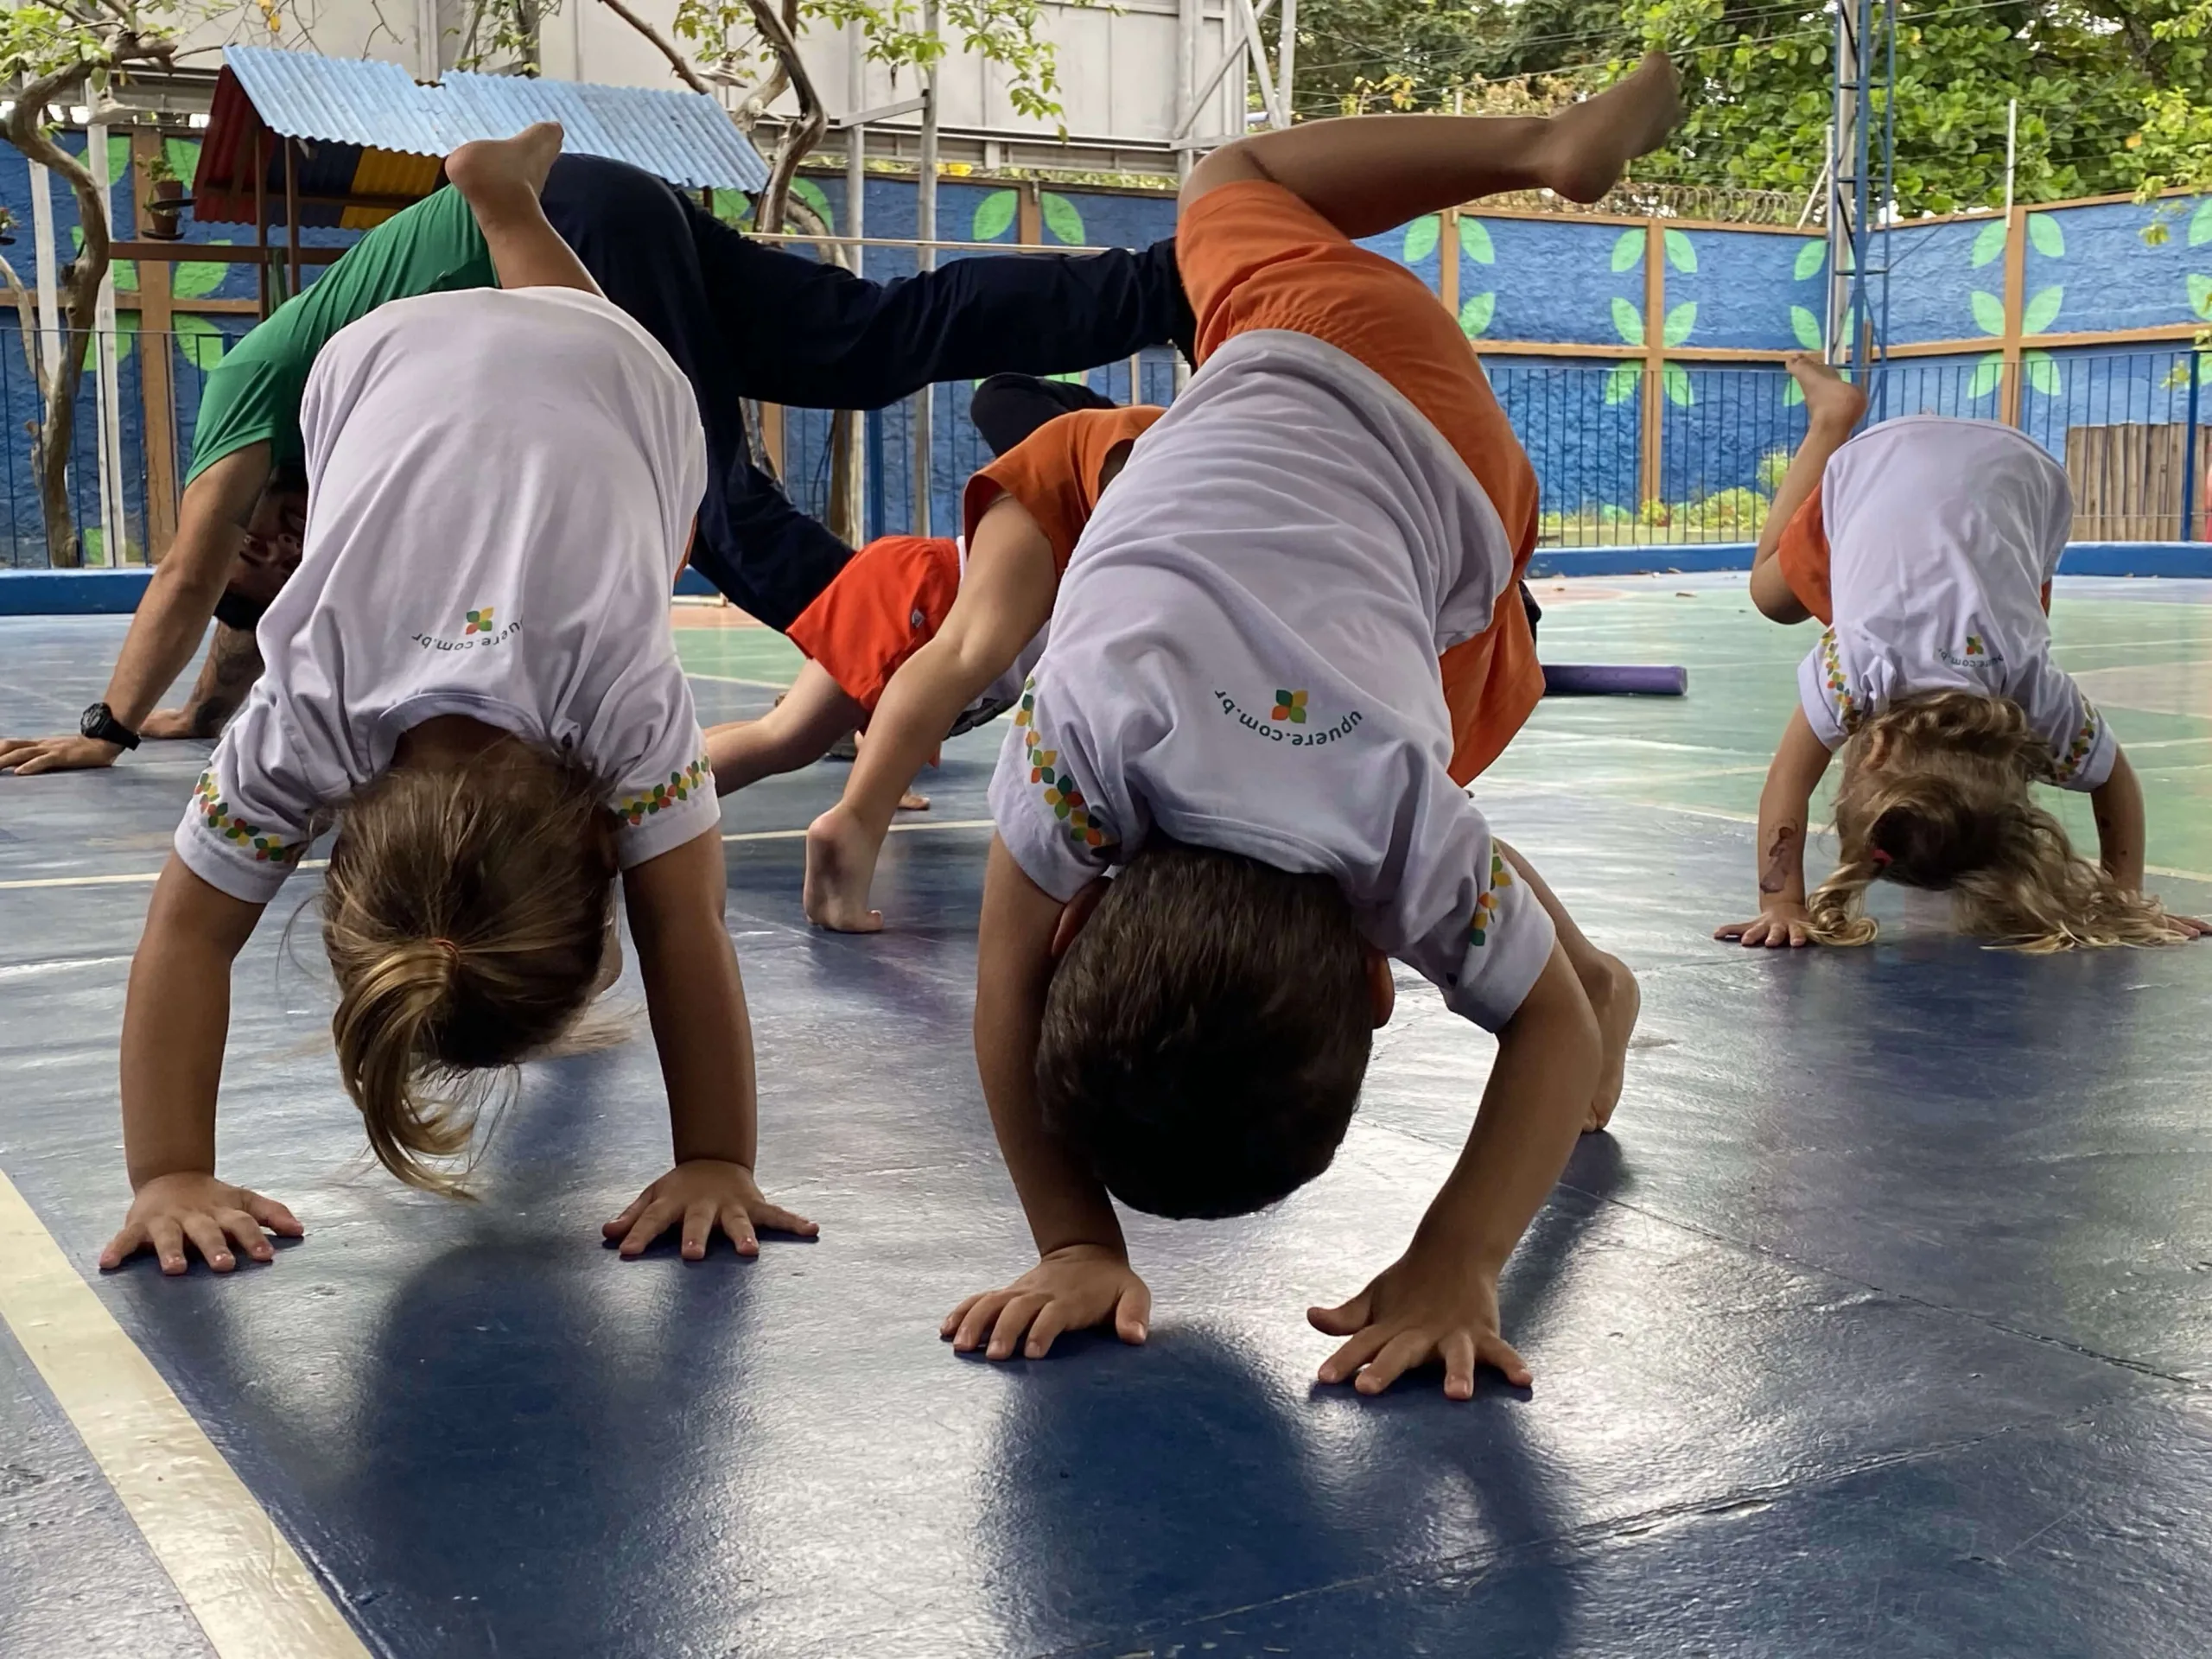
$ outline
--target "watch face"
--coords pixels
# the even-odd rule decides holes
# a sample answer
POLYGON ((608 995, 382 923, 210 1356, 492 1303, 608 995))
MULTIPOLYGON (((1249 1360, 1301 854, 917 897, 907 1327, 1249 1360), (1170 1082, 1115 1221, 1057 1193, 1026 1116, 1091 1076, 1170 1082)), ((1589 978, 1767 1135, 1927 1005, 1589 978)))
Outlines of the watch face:
POLYGON ((108 708, 105 703, 98 703, 86 709, 80 720, 80 733, 89 738, 98 738, 111 715, 108 708))

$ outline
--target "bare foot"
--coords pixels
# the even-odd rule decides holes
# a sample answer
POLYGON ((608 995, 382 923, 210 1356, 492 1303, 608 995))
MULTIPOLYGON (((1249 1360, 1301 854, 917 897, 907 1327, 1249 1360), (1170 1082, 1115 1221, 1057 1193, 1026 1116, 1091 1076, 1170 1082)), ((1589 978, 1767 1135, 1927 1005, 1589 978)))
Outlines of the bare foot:
POLYGON ((1552 118, 1534 168, 1540 181, 1570 200, 1595 203, 1618 181, 1630 160, 1656 149, 1680 119, 1682 112, 1675 70, 1664 52, 1648 54, 1631 75, 1595 97, 1572 105, 1552 118))
POLYGON ((1600 1131, 1607 1126, 1623 1092, 1626 1051, 1640 1010, 1640 989, 1631 970, 1617 958, 1608 955, 1599 957, 1600 969, 1584 982, 1600 1027, 1604 1046, 1600 1078, 1584 1128, 1585 1134, 1600 1131))
POLYGON ((1868 402, 1864 389, 1848 381, 1815 353, 1801 352, 1786 358, 1785 365, 1803 392, 1808 421, 1831 423, 1847 428, 1855 425, 1864 414, 1868 402))
POLYGON ((836 931, 873 932, 882 929, 881 913, 868 907, 868 893, 880 846, 841 803, 817 817, 808 830, 802 906, 810 922, 836 931))
POLYGON ((461 146, 446 158, 445 171, 448 180, 474 207, 520 188, 534 197, 541 193, 553 162, 560 156, 564 135, 558 123, 540 122, 509 139, 476 141, 461 146))
POLYGON ((931 804, 929 798, 910 789, 903 792, 898 805, 898 810, 903 811, 924 811, 929 810, 931 804))

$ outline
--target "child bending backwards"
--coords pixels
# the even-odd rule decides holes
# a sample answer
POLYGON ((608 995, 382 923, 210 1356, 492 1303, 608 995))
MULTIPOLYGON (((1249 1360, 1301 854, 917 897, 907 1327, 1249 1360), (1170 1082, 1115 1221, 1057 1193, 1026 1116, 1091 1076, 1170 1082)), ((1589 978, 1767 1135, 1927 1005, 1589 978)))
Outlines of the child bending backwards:
POLYGON ((1492 836, 1460 785, 1495 756, 1542 692, 1516 573, 1535 540, 1535 480, 1455 321, 1412 274, 1353 245, 1406 219, 1491 193, 1543 187, 1594 200, 1678 114, 1673 69, 1656 55, 1624 84, 1550 120, 1414 116, 1321 122, 1245 139, 1209 155, 1183 188, 1178 250, 1199 321, 1200 370, 1142 442, 1082 537, 991 787, 995 826, 981 918, 976 1034, 983 1090, 1041 1260, 1012 1286, 963 1300, 941 1327, 959 1349, 1042 1356, 1062 1331, 1111 1322, 1125 1341, 1143 1340, 1150 1298, 1128 1262, 1110 1195, 1154 1214, 1211 1218, 1257 1211, 1321 1173, 1346 1132, 1400 957, 1442 988, 1448 1006, 1498 1033, 1500 1047, 1465 1151, 1401 1258, 1351 1300, 1308 1317, 1341 1343, 1319 1376, 1377 1393, 1409 1367, 1440 1358, 1447 1395, 1468 1397, 1478 1362, 1529 1377, 1497 1330, 1497 1277, 1583 1129, 1603 1126, 1617 1100, 1637 993, 1625 967, 1593 949, 1529 867, 1492 836))
POLYGON ((706 748, 721 794, 816 762, 855 729, 867 732, 876 757, 861 760, 846 800, 870 798, 872 780, 881 779, 888 792, 855 899, 865 917, 868 872, 895 810, 927 807, 907 786, 941 741, 994 719, 1011 706, 1041 640, 1059 569, 1096 495, 1125 459, 1130 442, 1162 411, 1121 409, 1077 386, 1011 375, 991 377, 974 394, 974 422, 1000 456, 969 482, 969 534, 960 539, 887 535, 861 548, 787 632, 807 658, 788 692, 765 717, 709 728, 706 748), (1044 538, 1013 535, 1014 518, 1004 515, 980 541, 975 535, 978 505, 1007 491, 1007 515, 1026 514, 1025 500, 1053 525, 1058 543, 1037 555, 1049 568, 1032 574, 1020 563, 1044 538), (912 695, 926 681, 948 695, 912 695))
POLYGON ((841 801, 809 829, 803 904, 810 921, 843 931, 875 931, 882 918, 868 904, 874 868, 903 790, 948 729, 966 730, 1010 709, 1042 652, 1062 574, 1105 487, 1123 468, 1138 437, 1163 416, 1160 408, 1084 409, 1055 417, 970 479, 963 494, 964 537, 959 556, 939 557, 934 592, 913 599, 910 614, 884 614, 884 603, 918 586, 849 569, 793 628, 793 636, 871 712, 868 733, 841 801))
POLYGON ((1758 828, 1760 917, 1715 933, 1746 945, 1866 944, 1878 930, 1859 907, 1866 887, 1879 878, 1951 894, 1965 931, 2024 950, 2183 942, 2205 930, 2143 895, 2145 810, 2137 778, 2102 715, 2051 658, 2048 597, 2073 515, 2068 480, 2059 465, 2023 433, 1993 423, 1916 415, 1881 423, 1852 439, 1866 397, 1815 357, 1799 354, 1788 365, 1805 393, 1808 431, 1783 480, 1756 554, 1750 593, 1763 614, 1784 624, 1816 617, 1827 627, 1799 668, 1800 705, 1784 729, 1761 800, 1758 828), (1807 899, 1802 861, 1810 798, 1837 747, 1844 761, 1834 808, 1841 854, 1837 870, 1807 899), (2060 823, 2031 798, 2037 781, 2090 793, 2101 848, 2101 868, 2076 856, 2060 823))
POLYGON ((749 1255, 756 1224, 811 1234, 813 1224, 766 1201, 755 1182, 755 1077, 742 985, 722 918, 724 874, 716 811, 689 688, 674 654, 666 608, 705 480, 702 425, 687 382, 650 335, 607 301, 540 213, 536 194, 562 143, 553 125, 454 152, 447 171, 481 222, 502 286, 395 302, 340 332, 315 361, 302 405, 311 499, 302 563, 258 628, 268 670, 214 751, 159 880, 130 982, 120 1074, 131 1205, 101 1264, 151 1248, 171 1274, 196 1250, 217 1271, 273 1255, 264 1232, 302 1233, 283 1205, 217 1179, 214 1128, 233 959, 313 836, 334 811, 339 823, 323 899, 324 938, 341 996, 333 1024, 341 1075, 379 1160, 410 1185, 451 1191, 454 1178, 435 1162, 467 1148, 485 1070, 506 1066, 558 1039, 615 969, 611 893, 620 871, 668 1094, 677 1163, 605 1229, 628 1256, 680 1224, 684 1255, 699 1257, 716 1225, 749 1255))

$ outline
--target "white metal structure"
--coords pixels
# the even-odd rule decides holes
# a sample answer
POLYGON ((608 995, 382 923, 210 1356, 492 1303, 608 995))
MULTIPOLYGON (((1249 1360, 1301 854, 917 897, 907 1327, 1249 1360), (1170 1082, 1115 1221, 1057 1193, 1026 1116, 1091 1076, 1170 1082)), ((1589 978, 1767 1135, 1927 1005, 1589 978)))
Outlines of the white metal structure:
MULTIPOLYGON (((1258 124, 1287 123, 1294 67, 1295 0, 1044 0, 1043 35, 1056 47, 1065 138, 1054 123, 1017 115, 1007 98, 1004 72, 955 48, 934 74, 937 144, 943 161, 990 168, 1005 165, 1131 172, 1176 173, 1191 156, 1258 124), (1261 22, 1279 7, 1284 24, 1280 53, 1271 56, 1258 42, 1261 22)), ((397 61, 421 80, 435 79, 464 49, 470 8, 461 0, 301 0, 284 8, 274 37, 260 5, 244 1, 188 37, 188 48, 246 42, 397 61)), ((833 134, 849 130, 852 116, 887 111, 867 124, 869 156, 918 162, 924 143, 919 78, 868 60, 857 31, 816 26, 802 33, 801 48, 829 109, 833 134)), ((539 67, 549 78, 665 87, 672 75, 659 51, 600 0, 565 0, 541 27, 539 67)), ((666 33, 676 0, 626 0, 631 10, 666 33)), ((185 56, 184 66, 213 64, 212 51, 185 56)), ((189 108, 189 94, 149 100, 189 108)))

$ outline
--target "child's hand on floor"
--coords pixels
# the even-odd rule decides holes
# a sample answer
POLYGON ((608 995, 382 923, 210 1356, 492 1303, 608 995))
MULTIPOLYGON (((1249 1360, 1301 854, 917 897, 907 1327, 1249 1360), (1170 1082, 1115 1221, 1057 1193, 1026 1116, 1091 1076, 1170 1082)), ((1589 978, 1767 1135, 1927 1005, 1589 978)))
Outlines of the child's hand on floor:
POLYGON ((743 1256, 759 1254, 756 1226, 810 1238, 818 1233, 817 1224, 765 1199, 750 1169, 733 1162, 700 1159, 683 1162, 650 1185, 620 1215, 603 1224, 603 1237, 620 1240, 620 1253, 626 1259, 635 1258, 671 1227, 682 1224, 681 1254, 688 1261, 703 1260, 714 1231, 718 1226, 743 1256))
POLYGON ((1362 1394, 1380 1395, 1407 1370, 1440 1360, 1445 1369, 1444 1391, 1450 1399, 1471 1398, 1476 1371, 1483 1363, 1495 1367, 1516 1387, 1529 1387, 1532 1375, 1516 1351, 1499 1336, 1496 1277, 1455 1250, 1424 1246, 1417 1240, 1406 1254, 1349 1301, 1335 1308, 1309 1308, 1309 1322, 1324 1334, 1350 1338, 1322 1364, 1318 1376, 1325 1384, 1351 1381, 1362 1394))
POLYGON ((200 1172, 181 1172, 152 1178, 137 1190, 123 1226, 98 1258, 102 1269, 115 1269, 143 1249, 153 1250, 165 1275, 184 1274, 188 1264, 188 1247, 197 1251, 216 1273, 231 1272, 238 1252, 260 1263, 271 1261, 275 1253, 264 1230, 287 1237, 303 1237, 304 1228, 284 1205, 200 1172))
POLYGON ((2212 934, 2212 925, 2202 919, 2168 912, 2165 918, 2169 925, 2189 936, 2191 940, 2202 938, 2212 934))
POLYGON ((1715 931, 1714 938, 1748 946, 1802 948, 1815 943, 1811 934, 1809 913, 1803 906, 1779 902, 1764 908, 1760 916, 1751 921, 1727 925, 1715 931))
POLYGON ((972 1352, 988 1341, 987 1358, 1009 1359, 1027 1331, 1026 1358, 1043 1358, 1059 1333, 1111 1323, 1122 1342, 1136 1345, 1145 1342, 1150 1306, 1149 1290, 1120 1251, 1093 1244, 1075 1244, 1052 1251, 1009 1287, 965 1298, 941 1324, 940 1337, 952 1340, 957 1352, 972 1352))

